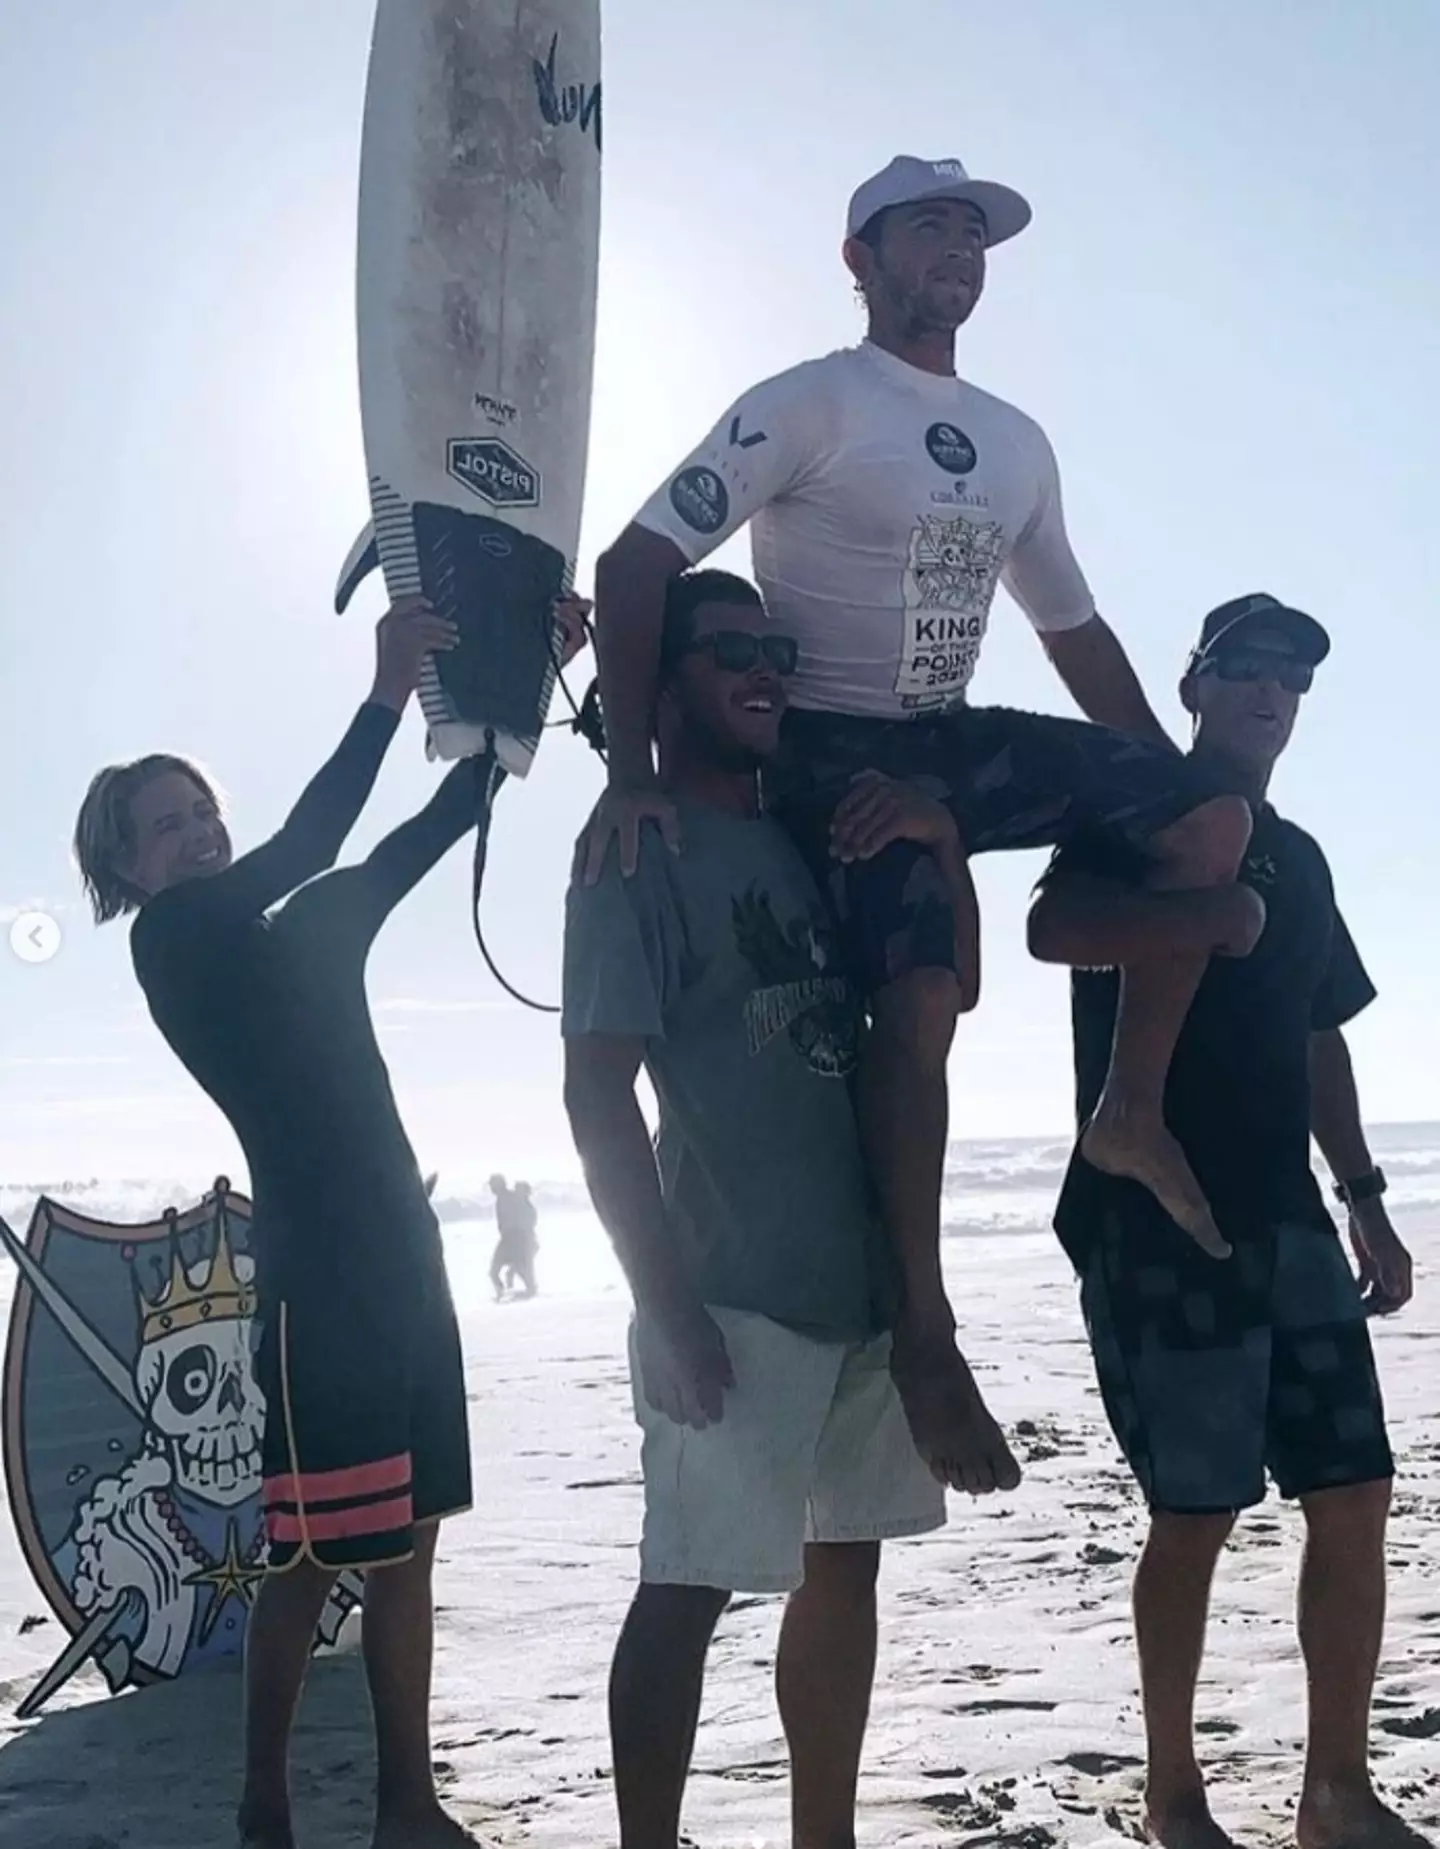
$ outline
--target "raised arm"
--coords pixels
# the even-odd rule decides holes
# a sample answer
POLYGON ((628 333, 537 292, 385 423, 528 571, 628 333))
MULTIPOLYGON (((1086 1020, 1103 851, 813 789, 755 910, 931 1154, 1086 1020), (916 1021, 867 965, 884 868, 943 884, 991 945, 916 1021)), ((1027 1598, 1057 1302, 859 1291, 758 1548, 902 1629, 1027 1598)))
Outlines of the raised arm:
MULTIPOLYGON (((357 902, 366 907, 369 929, 377 931, 391 911, 473 827, 488 828, 493 802, 507 776, 491 755, 469 758, 454 765, 424 808, 385 837, 362 864, 363 879, 358 884, 357 902)), ((586 624, 592 605, 585 599, 569 595, 558 602, 556 612, 560 666, 565 667, 583 648, 587 639, 586 624)))
POLYGON ((383 838, 361 865, 356 900, 365 910, 370 931, 377 931, 390 913, 476 824, 487 828, 494 797, 506 778, 489 754, 465 759, 453 765, 426 806, 383 838))
POLYGON ((211 878, 176 890, 180 898, 232 916, 259 916, 309 879, 332 866, 371 793, 382 761, 398 727, 399 710, 371 699, 359 708, 338 748, 311 780, 278 833, 211 878))
POLYGON ((685 570, 689 561, 672 539, 633 523, 598 560, 596 570, 596 646, 610 785, 619 790, 639 790, 654 781, 652 738, 664 605, 669 581, 685 570))
POLYGON ((598 879, 611 839, 619 836, 621 871, 628 877, 636 871, 640 822, 653 817, 673 848, 680 844, 674 808, 656 789, 652 741, 664 603, 669 580, 704 560, 769 504, 796 489, 829 441, 829 412, 813 368, 801 367, 756 386, 728 408, 712 430, 659 487, 597 565, 595 630, 610 782, 586 832, 581 875, 591 885, 598 879))
POLYGON ((456 645, 457 630, 416 598, 390 608, 377 626, 376 667, 373 685, 336 751, 310 781, 279 832, 220 873, 175 889, 173 894, 184 907, 201 906, 212 915, 218 909, 230 917, 257 917, 302 884, 332 866, 369 797, 404 708, 415 689, 426 654, 456 645))

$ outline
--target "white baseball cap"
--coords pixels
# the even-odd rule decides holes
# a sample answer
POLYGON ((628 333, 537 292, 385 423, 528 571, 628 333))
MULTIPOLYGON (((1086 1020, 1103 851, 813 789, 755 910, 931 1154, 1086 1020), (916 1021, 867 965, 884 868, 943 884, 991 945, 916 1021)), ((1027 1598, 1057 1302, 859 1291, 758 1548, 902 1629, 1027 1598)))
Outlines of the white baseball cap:
POLYGON ((847 237, 854 237, 881 211, 931 198, 970 202, 984 214, 987 232, 987 247, 1006 241, 1025 229, 1032 217, 1031 205, 1020 193, 997 182, 971 179, 959 159, 926 160, 911 156, 897 156, 880 172, 862 184, 851 198, 847 221, 847 237))

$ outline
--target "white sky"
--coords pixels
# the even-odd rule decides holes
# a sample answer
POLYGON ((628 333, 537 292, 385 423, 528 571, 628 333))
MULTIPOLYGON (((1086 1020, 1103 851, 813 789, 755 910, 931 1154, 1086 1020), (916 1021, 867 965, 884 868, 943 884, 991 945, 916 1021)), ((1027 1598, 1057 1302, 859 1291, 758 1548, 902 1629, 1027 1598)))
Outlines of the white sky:
MULTIPOLYGON (((600 341, 582 583, 596 552, 738 389, 859 331, 837 246, 848 191, 898 150, 951 156, 1029 192, 1036 224, 994 257, 988 294, 962 345, 962 368, 1041 418, 1059 451, 1073 536, 1093 586, 1163 711, 1202 610, 1226 596, 1265 587, 1316 611, 1337 641, 1276 788, 1279 804, 1321 836, 1381 1000, 1353 1036, 1372 1118, 1440 1118, 1436 734, 1432 705, 1440 635, 1440 287, 1432 177, 1440 168, 1440 9, 1418 0, 1372 9, 1325 0, 1157 8, 1147 0, 1021 0, 981 9, 917 0, 732 0, 720 11, 616 0, 607 13, 605 210, 600 341)), ((242 845, 273 828, 365 690, 378 592, 343 622, 328 609, 335 569, 365 512, 353 350, 354 193, 370 11, 368 0, 261 0, 231 9, 195 0, 0 9, 0 144, 7 281, 0 302, 0 674, 0 909, 37 902, 61 914, 66 943, 48 966, 24 967, 0 944, 0 1179, 187 1172, 234 1164, 231 1141, 138 1009, 122 930, 94 933, 78 909, 66 841, 88 775, 104 760, 166 745, 203 756, 229 790, 242 845)), ((459 851, 393 922, 372 966, 377 1017, 422 1161, 484 1174, 492 1165, 570 1173, 555 1025, 504 1005, 467 935, 468 866, 459 851)), ((1070 1090, 1064 983, 1025 960, 1020 925, 1033 862, 983 863, 987 993, 954 1058, 956 1135, 1062 1129, 1070 1090)), ((513 979, 554 998, 569 844, 598 788, 599 766, 578 742, 557 734, 528 785, 503 797, 488 886, 492 944, 513 979)), ((1001 599, 977 690, 982 699, 1067 709, 1017 612, 1001 599)), ((433 779, 411 720, 355 848, 421 802, 433 779)))

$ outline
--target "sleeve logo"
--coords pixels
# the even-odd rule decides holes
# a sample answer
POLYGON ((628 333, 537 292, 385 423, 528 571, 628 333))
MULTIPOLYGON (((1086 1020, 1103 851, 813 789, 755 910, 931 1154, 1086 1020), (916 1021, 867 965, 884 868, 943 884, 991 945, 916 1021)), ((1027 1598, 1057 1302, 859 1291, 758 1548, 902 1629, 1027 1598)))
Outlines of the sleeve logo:
POLYGON ((682 471, 671 483, 669 497, 673 508, 683 522, 697 533, 708 536, 719 532, 727 522, 729 515, 729 496, 724 482, 714 470, 700 466, 692 466, 682 471))
POLYGON ((731 447, 738 447, 742 449, 750 449, 766 442, 767 438, 766 431, 758 430, 742 435, 741 417, 737 414, 732 418, 729 430, 729 443, 731 447))

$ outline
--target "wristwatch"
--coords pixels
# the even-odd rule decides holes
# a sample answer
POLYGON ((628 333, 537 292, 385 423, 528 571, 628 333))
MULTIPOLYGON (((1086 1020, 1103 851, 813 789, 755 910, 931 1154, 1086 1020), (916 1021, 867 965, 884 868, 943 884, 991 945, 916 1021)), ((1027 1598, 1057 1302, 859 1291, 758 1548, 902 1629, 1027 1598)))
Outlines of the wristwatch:
POLYGON ((1379 1167, 1375 1167, 1368 1173, 1352 1180, 1335 1182, 1333 1190, 1336 1199, 1347 1208, 1382 1196, 1386 1193, 1388 1185, 1385 1175, 1379 1167))

